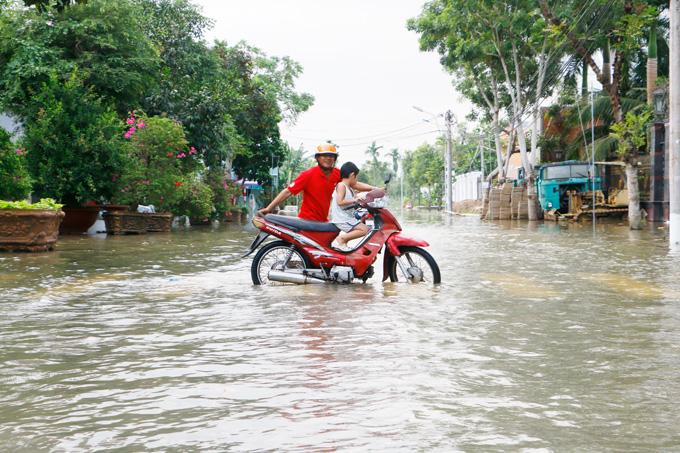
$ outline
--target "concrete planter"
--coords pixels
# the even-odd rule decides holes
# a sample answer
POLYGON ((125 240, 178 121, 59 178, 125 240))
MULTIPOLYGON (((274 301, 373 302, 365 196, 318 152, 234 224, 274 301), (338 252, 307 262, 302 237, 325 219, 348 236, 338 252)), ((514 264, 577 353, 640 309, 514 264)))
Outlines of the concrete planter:
POLYGON ((147 231, 152 232, 169 232, 171 228, 173 218, 172 214, 168 213, 145 213, 141 215, 147 216, 147 231))
POLYGON ((105 223, 107 234, 143 234, 149 232, 168 232, 171 228, 173 218, 172 214, 166 213, 145 213, 118 211, 104 213, 102 217, 105 223))
POLYGON ((62 210, 15 209, 1 209, 0 214, 0 250, 12 251, 43 252, 53 250, 58 238, 60 224, 65 215, 62 210))
POLYGON ((243 219, 245 216, 242 210, 235 210, 235 211, 231 211, 229 216, 224 217, 224 221, 229 222, 236 222, 241 223, 243 219))
POLYGON ((119 235, 122 234, 145 234, 148 228, 148 224, 146 214, 134 212, 118 211, 104 213, 102 217, 105 223, 107 234, 119 235))

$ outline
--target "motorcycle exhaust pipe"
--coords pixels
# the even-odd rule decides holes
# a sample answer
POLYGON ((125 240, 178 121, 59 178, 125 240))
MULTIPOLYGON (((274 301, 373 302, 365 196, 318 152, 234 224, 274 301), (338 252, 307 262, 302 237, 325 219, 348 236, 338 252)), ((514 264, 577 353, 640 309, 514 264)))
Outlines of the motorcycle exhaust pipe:
POLYGON ((310 283, 323 284, 328 283, 324 280, 308 276, 298 273, 286 272, 284 271, 270 270, 268 274, 269 280, 273 281, 290 283, 301 284, 306 284, 310 283))

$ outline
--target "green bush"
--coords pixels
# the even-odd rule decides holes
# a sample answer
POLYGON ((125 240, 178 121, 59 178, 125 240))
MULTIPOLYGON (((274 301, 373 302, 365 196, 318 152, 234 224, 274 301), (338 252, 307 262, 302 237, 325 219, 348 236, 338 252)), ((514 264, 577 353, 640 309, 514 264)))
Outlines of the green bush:
POLYGON ((0 127, 0 199, 13 201, 25 199, 29 194, 31 189, 30 177, 25 164, 25 154, 23 149, 19 148, 12 143, 8 132, 0 127))
POLYGON ((224 171, 220 169, 206 172, 203 176, 204 183, 208 185, 211 189, 213 194, 212 203, 212 210, 210 216, 211 219, 218 220, 224 219, 225 216, 229 216, 232 211, 236 209, 235 204, 241 192, 241 188, 225 177, 224 171))
POLYGON ((76 207, 91 201, 109 201, 114 192, 115 186, 113 175, 121 173, 123 168, 122 151, 124 144, 122 136, 123 125, 114 112, 103 106, 81 82, 74 73, 68 81, 59 81, 54 74, 32 101, 38 106, 36 118, 28 125, 23 142, 27 152, 28 167, 33 179, 33 190, 35 195, 57 199, 67 206, 76 207))
POLYGON ((176 215, 183 215, 202 219, 212 217, 213 207, 213 193, 211 189, 208 185, 202 183, 197 174, 192 174, 184 177, 180 186, 181 192, 181 196, 179 201, 175 206, 171 206, 171 212, 176 215))

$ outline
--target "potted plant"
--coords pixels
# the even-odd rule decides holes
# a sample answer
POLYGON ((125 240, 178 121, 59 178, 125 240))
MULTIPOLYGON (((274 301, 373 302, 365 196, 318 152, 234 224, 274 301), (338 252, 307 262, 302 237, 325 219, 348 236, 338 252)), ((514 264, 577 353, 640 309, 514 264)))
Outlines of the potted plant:
POLYGON ((242 222, 245 218, 249 212, 248 208, 244 205, 234 205, 229 207, 225 220, 228 222, 242 222))
POLYGON ((32 204, 23 200, 28 196, 30 189, 30 178, 24 162, 25 154, 24 150, 13 145, 10 140, 10 136, 4 129, 0 128, 0 250, 11 251, 21 250, 35 252, 53 250, 58 238, 58 227, 64 215, 60 205, 49 199, 42 200, 38 203, 32 204))
POLYGON ((149 117, 141 112, 130 113, 127 121, 128 129, 124 136, 126 140, 126 171, 116 178, 117 188, 117 200, 130 205, 152 205, 157 214, 147 214, 148 231, 169 231, 173 216, 187 215, 204 216, 209 214, 211 193, 209 188, 202 183, 197 175, 204 167, 198 159, 196 150, 188 145, 182 126, 173 119, 155 116, 149 117))
POLYGON ((61 232, 85 232, 94 223, 101 208, 85 206, 90 202, 99 202, 111 199, 116 186, 112 175, 122 173, 123 157, 121 151, 125 145, 121 136, 122 123, 111 109, 105 107, 79 79, 75 73, 67 81, 60 81, 55 73, 37 94, 32 98, 30 111, 23 143, 27 151, 28 168, 33 180, 33 192, 36 197, 57 199, 64 205, 66 216, 61 226, 61 232))

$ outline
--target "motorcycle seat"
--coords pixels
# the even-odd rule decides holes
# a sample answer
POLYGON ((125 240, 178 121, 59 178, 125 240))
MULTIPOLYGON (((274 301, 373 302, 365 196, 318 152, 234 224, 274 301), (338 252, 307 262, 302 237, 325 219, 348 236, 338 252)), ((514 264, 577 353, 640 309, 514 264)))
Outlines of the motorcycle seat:
POLYGON ((340 232, 339 228, 334 224, 330 222, 321 222, 281 215, 271 214, 267 214, 263 217, 271 223, 291 229, 297 232, 301 230, 305 231, 322 232, 340 232))

